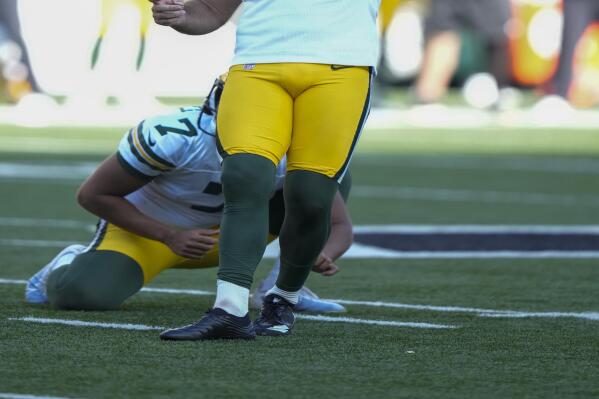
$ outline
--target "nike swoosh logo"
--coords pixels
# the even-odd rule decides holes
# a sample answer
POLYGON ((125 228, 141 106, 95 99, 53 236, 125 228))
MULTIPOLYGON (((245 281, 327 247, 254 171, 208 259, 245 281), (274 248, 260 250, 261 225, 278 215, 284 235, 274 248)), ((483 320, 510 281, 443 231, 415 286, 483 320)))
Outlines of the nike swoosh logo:
POLYGON ((280 325, 276 326, 273 326, 268 328, 267 330, 269 330, 282 333, 286 333, 289 331, 289 327, 284 325, 280 325))
POLYGON ((153 137, 149 136, 148 137, 148 143, 152 148, 156 143, 156 141, 151 138, 153 137))
POLYGON ((334 64, 332 65, 331 66, 331 70, 335 71, 343 69, 353 68, 355 66, 339 65, 334 64))

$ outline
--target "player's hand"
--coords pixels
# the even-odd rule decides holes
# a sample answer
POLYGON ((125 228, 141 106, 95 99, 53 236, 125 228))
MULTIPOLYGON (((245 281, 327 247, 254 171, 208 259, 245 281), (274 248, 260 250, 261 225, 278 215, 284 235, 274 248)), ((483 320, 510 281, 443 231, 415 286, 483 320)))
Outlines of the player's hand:
POLYGON ((191 230, 174 231, 165 238, 163 242, 175 253, 180 256, 193 259, 199 259, 217 244, 218 238, 214 236, 219 233, 219 230, 195 229, 191 230))
POLYGON ((184 23, 187 15, 184 6, 184 0, 148 0, 153 3, 152 10, 154 21, 159 25, 172 27, 180 25, 184 23))
POLYGON ((340 270, 338 267, 328 255, 321 253, 318 258, 313 267, 312 266, 312 271, 319 273, 325 276, 331 276, 339 272, 340 270))

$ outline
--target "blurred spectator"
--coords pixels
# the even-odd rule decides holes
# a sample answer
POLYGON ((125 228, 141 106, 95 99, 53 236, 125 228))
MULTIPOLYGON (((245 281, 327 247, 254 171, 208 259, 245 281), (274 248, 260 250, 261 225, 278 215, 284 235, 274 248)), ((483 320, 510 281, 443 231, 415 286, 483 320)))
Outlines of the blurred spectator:
POLYGON ((557 69, 553 77, 551 87, 549 91, 565 99, 568 98, 568 94, 572 80, 574 59, 576 49, 578 44, 586 29, 594 22, 599 22, 599 0, 563 0, 563 28, 561 46, 561 50, 557 69))
POLYGON ((2 76, 6 83, 9 100, 16 102, 26 95, 32 92, 39 92, 40 90, 32 71, 25 43, 22 38, 17 7, 17 0, 0 0, 0 65, 2 69, 2 76))
POLYGON ((499 87, 503 87, 509 84, 510 80, 509 65, 509 40, 506 31, 506 26, 510 18, 510 0, 430 0, 430 10, 425 23, 426 36, 427 40, 422 68, 415 87, 416 100, 421 103, 429 103, 439 101, 445 94, 458 65, 460 55, 461 41, 460 33, 466 30, 474 31, 483 42, 488 56, 489 72, 493 75, 499 87))
MULTIPOLYGON (((92 55, 91 66, 93 70, 97 64, 100 54, 103 42, 112 21, 119 7, 128 2, 121 0, 102 0, 102 14, 100 30, 98 36, 92 55)), ((152 21, 151 7, 146 0, 130 0, 129 2, 138 10, 140 18, 139 35, 139 47, 136 59, 136 70, 140 70, 143 62, 146 46, 146 39, 150 25, 152 21)))
POLYGON ((101 0, 100 25, 97 38, 91 54, 90 68, 80 83, 72 92, 68 93, 67 107, 80 113, 90 109, 96 112, 107 107, 110 98, 122 110, 140 116, 153 112, 157 113, 162 111, 161 106, 147 87, 146 77, 143 73, 143 63, 146 50, 146 42, 149 29, 152 21, 151 4, 146 0, 101 0))

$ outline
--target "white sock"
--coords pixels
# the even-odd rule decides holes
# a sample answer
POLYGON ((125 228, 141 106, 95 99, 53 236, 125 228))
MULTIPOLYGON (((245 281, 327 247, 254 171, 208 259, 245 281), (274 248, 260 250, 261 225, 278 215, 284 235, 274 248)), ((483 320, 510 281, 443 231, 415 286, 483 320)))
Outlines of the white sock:
POLYGON ((275 294, 285 299, 289 302, 294 305, 298 303, 299 299, 299 295, 300 291, 296 291, 292 292, 283 290, 274 285, 266 294, 267 295, 271 294, 275 294))
POLYGON ((222 309, 228 313, 238 317, 244 317, 248 312, 249 289, 223 280, 217 280, 217 293, 214 307, 222 309))

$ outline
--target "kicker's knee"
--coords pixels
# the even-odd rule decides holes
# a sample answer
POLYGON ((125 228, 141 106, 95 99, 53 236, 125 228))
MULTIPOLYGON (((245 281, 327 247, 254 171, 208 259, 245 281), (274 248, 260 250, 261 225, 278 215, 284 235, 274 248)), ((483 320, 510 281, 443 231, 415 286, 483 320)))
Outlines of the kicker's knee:
POLYGON ((274 180, 276 167, 271 161, 261 156, 250 154, 235 154, 226 158, 223 164, 222 181, 223 187, 227 200, 254 198, 269 198, 272 192, 274 185, 274 180))
POLYGON ((323 175, 317 173, 304 171, 290 171, 286 178, 284 194, 285 194, 285 200, 286 214, 304 220, 308 223, 316 219, 320 219, 325 217, 329 217, 332 202, 338 186, 336 181, 323 175))
POLYGON ((61 309, 94 310, 108 310, 118 308, 123 301, 140 290, 144 281, 142 269, 133 259, 123 254, 112 251, 91 251, 77 256, 71 264, 55 270, 49 277, 47 284, 47 292, 50 303, 55 307, 61 309))

